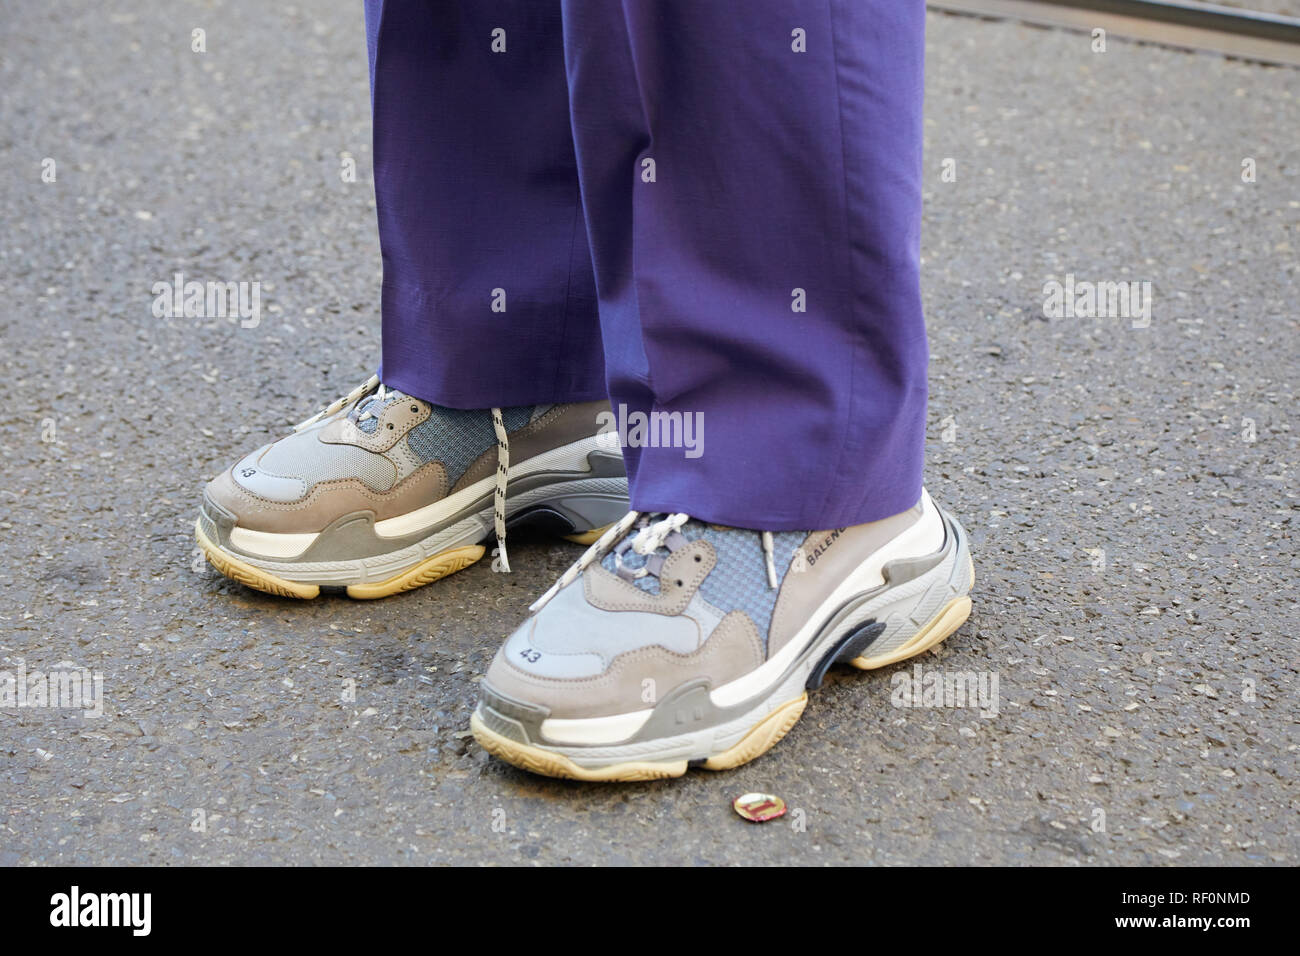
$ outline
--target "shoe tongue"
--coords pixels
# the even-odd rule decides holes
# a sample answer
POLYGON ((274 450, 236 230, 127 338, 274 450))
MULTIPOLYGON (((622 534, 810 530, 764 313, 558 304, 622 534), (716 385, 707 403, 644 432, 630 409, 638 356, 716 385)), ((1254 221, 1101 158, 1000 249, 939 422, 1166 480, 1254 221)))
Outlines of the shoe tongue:
POLYGON ((377 392, 359 400, 349 414, 349 418, 363 432, 373 432, 378 424, 377 418, 385 408, 397 402, 407 400, 409 396, 400 391, 391 388, 386 390, 382 400, 377 392), (364 421, 359 420, 361 415, 367 413, 371 416, 364 421))
MULTIPOLYGON (((629 581, 645 591, 657 591, 658 575, 664 561, 677 547, 698 537, 706 525, 692 518, 677 531, 670 533, 661 547, 645 555, 637 552, 629 545, 644 525, 639 524, 633 527, 620 542, 603 556, 601 564, 604 569, 629 581), (647 572, 643 575, 635 575, 637 571, 644 567, 647 572)), ((666 516, 658 515, 651 518, 650 524, 666 516)))

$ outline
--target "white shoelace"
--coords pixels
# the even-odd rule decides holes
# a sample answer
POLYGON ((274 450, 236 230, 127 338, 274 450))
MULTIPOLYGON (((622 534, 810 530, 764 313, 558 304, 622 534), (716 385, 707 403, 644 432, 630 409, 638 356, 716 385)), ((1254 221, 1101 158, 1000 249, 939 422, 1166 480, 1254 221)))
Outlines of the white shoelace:
MULTIPOLYGON (((630 511, 614 524, 569 568, 565 571, 552 587, 530 606, 530 612, 538 612, 561 590, 570 584, 592 564, 606 553, 610 547, 625 535, 642 516, 642 512, 630 511)), ((650 555, 663 546, 671 535, 678 532, 691 519, 687 513, 673 513, 658 521, 646 525, 639 529, 631 544, 631 549, 642 555, 650 555)), ((775 565, 774 540, 771 531, 761 531, 761 536, 769 587, 774 590, 779 586, 775 565)), ((642 567, 632 575, 641 576, 648 572, 642 567)))
POLYGON ((664 519, 640 530, 632 541, 632 550, 641 555, 649 555, 664 546, 665 542, 672 533, 677 531, 689 521, 689 515, 682 513, 675 513, 669 515, 664 519))
MULTIPOLYGON (((491 412, 498 453, 498 465, 496 471, 494 502, 494 529, 498 542, 499 570, 509 573, 510 569, 506 547, 505 503, 509 474, 509 443, 501 408, 493 407, 491 412)), ((294 432, 300 432, 356 403, 373 391, 382 408, 389 391, 376 374, 372 376, 361 385, 294 427, 294 432)), ((364 410, 358 416, 358 421, 363 421, 373 417, 378 419, 378 414, 364 410)))

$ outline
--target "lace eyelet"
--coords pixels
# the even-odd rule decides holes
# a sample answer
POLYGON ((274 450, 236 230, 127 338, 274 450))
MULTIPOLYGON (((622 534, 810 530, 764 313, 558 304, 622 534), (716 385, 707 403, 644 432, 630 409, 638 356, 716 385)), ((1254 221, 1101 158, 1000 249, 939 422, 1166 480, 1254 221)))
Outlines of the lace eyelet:
POLYGON ((387 427, 389 430, 393 430, 395 426, 394 425, 393 423, 389 423, 388 422, 387 427))
POLYGON ((418 413, 419 409, 420 408, 416 405, 412 405, 410 410, 414 413, 418 413))

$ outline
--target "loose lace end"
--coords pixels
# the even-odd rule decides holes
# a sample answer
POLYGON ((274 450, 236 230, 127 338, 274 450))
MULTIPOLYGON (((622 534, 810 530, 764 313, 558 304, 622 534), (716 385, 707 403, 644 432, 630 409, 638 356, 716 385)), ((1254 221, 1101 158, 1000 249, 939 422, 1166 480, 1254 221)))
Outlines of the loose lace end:
POLYGON ((506 526, 506 497, 509 474, 509 443, 501 408, 493 407, 491 411, 498 452, 494 505, 494 528, 497 540, 498 550, 497 554, 498 560, 494 565, 494 569, 506 573, 511 573, 508 558, 506 544, 507 533, 506 526))
POLYGON ((540 597, 529 607, 530 612, 535 613, 541 610, 558 592, 576 579, 584 570, 605 553, 608 548, 628 531, 640 516, 641 512, 629 511, 622 519, 611 525, 601 537, 589 547, 587 551, 540 597))
POLYGON ((322 420, 331 416, 350 405, 371 391, 382 386, 378 375, 373 375, 361 385, 354 389, 346 395, 336 400, 314 415, 294 426, 294 433, 300 432, 322 420))
POLYGON ((774 556, 774 540, 771 531, 763 531, 761 535, 765 559, 768 582, 770 589, 776 590, 779 585, 774 556))

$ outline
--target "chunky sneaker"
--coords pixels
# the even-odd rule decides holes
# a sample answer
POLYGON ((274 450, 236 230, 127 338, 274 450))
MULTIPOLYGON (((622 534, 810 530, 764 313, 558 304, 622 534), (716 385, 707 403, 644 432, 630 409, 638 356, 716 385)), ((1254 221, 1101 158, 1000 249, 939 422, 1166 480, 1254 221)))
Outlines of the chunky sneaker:
POLYGON ((505 548, 506 526, 529 520, 588 545, 627 510, 627 481, 616 433, 599 434, 598 414, 610 408, 605 402, 460 411, 433 405, 384 386, 375 378, 298 426, 293 433, 246 456, 208 484, 196 526, 197 543, 218 571, 248 586, 284 597, 314 598, 324 589, 343 589, 353 598, 378 598, 427 584, 480 560, 490 538, 499 542, 495 569, 509 571, 505 548))
POLYGON ((880 668, 930 649, 958 628, 970 614, 973 568, 966 532, 923 492, 921 501, 907 512, 876 522, 831 531, 764 533, 707 525, 682 514, 650 517, 631 512, 612 528, 532 607, 534 612, 500 649, 486 674, 471 727, 481 746, 508 762, 539 774, 585 780, 639 780, 680 776, 693 764, 717 771, 740 766, 769 750, 793 726, 832 663, 847 663, 862 669, 880 668))

